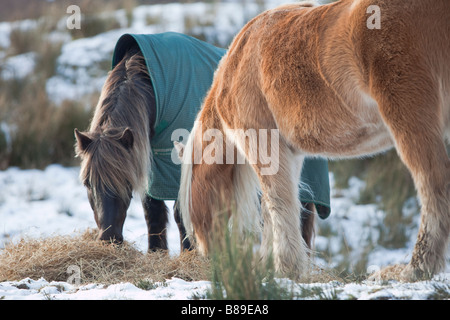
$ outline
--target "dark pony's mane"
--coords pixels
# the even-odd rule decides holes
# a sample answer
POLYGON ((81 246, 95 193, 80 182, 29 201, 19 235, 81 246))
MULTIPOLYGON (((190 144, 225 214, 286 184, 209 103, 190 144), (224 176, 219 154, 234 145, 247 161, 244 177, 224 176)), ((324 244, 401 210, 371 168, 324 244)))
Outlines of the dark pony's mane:
POLYGON ((154 96, 149 76, 144 59, 139 50, 132 48, 109 74, 105 83, 88 132, 85 133, 92 141, 84 151, 77 148, 77 154, 82 158, 80 177, 84 184, 94 190, 111 192, 123 199, 130 197, 131 191, 135 190, 140 193, 144 192, 147 186, 147 180, 151 162, 151 155, 150 138, 152 134, 152 125, 154 121, 154 96))

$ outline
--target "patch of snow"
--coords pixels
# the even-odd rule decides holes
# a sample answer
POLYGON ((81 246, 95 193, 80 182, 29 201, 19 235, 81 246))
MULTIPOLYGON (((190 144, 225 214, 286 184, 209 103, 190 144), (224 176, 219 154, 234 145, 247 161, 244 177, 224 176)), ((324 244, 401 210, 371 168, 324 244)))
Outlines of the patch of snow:
POLYGON ((37 54, 34 52, 29 52, 17 55, 7 58, 3 63, 1 72, 0 76, 5 80, 20 79, 24 78, 30 75, 34 70, 36 63, 37 54))
POLYGON ((0 22, 0 48, 8 48, 10 44, 10 33, 12 29, 12 24, 9 22, 0 22))
POLYGON ((27 278, 20 281, 14 282, 8 281, 0 283, 0 298, 7 300, 101 300, 118 300, 122 299, 143 300, 165 300, 169 299, 174 300, 184 300, 192 298, 193 293, 207 291, 210 285, 208 281, 204 281, 188 282, 181 279, 175 278, 170 279, 163 283, 155 283, 155 289, 149 290, 143 290, 130 283, 122 283, 106 286, 102 284, 91 284, 80 286, 76 286, 63 282, 48 282, 43 278, 36 280, 27 278))

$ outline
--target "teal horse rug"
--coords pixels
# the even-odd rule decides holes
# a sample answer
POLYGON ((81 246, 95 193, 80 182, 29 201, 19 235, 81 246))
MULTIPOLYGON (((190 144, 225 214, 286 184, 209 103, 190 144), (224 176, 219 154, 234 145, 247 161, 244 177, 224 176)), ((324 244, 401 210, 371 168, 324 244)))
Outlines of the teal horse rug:
MULTIPOLYGON (((161 200, 176 200, 178 196, 181 170, 181 166, 172 161, 172 153, 173 147, 172 134, 174 130, 181 129, 191 130, 202 103, 212 83, 215 70, 226 50, 207 43, 186 35, 172 32, 157 34, 124 34, 118 41, 115 47, 112 64, 113 68, 121 61, 130 48, 137 45, 143 53, 154 90, 156 109, 155 133, 151 142, 153 156, 151 173, 149 179, 148 194, 153 198, 161 200)), ((326 218, 330 213, 330 191, 327 161, 322 159, 305 159, 301 179, 308 187, 302 187, 299 195, 302 202, 314 203, 321 218, 326 218)))

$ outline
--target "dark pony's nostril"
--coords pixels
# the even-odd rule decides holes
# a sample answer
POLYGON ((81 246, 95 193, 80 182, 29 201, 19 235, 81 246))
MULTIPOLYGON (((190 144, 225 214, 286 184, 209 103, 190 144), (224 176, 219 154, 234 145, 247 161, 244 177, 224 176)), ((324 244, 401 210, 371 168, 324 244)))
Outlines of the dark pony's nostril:
POLYGON ((99 231, 98 240, 110 243, 117 244, 122 244, 123 242, 123 235, 112 232, 109 232, 109 230, 101 231, 102 230, 99 231))
POLYGON ((121 245, 123 242, 123 238, 118 238, 114 237, 110 238, 103 238, 103 237, 98 240, 102 241, 106 243, 109 243, 117 245, 121 245))

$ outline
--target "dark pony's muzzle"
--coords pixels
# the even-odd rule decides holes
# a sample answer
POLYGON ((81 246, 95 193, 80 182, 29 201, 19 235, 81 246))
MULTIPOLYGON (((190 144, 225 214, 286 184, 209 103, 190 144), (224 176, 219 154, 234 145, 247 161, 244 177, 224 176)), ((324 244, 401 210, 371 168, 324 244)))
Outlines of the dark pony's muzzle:
POLYGON ((123 242, 123 237, 122 232, 115 231, 114 228, 110 227, 105 230, 99 230, 98 240, 109 242, 115 244, 122 244, 123 242))
POLYGON ((93 210, 96 223, 99 231, 97 239, 102 241, 111 242, 115 244, 120 244, 124 241, 123 234, 123 228, 126 217, 126 213, 131 200, 131 195, 124 200, 114 195, 108 190, 105 192, 99 192, 95 195, 92 189, 88 189, 88 197, 93 210))

